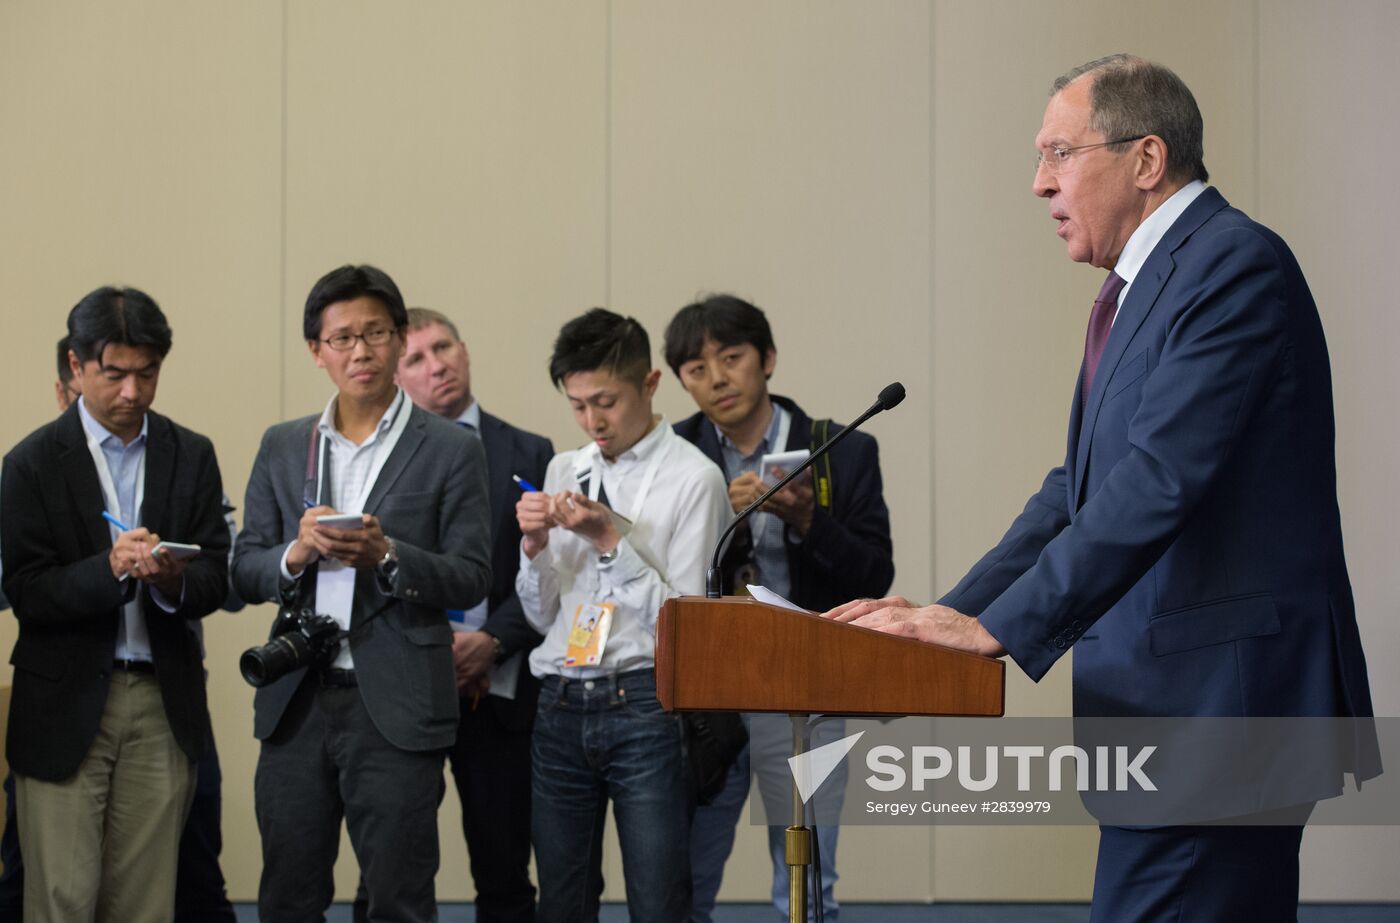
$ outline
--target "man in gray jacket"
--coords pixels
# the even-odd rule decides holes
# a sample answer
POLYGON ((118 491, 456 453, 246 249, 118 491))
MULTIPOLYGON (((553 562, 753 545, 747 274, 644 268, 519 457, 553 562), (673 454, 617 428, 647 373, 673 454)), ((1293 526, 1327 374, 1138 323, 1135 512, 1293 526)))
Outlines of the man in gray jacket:
POLYGON ((490 588, 490 537, 485 457, 477 436, 413 405, 393 381, 408 321, 402 297, 390 276, 371 266, 344 266, 319 279, 305 303, 304 335, 311 353, 339 389, 322 414, 273 426, 265 435, 250 479, 233 568, 235 588, 248 601, 269 600, 334 622, 328 643, 312 644, 285 676, 272 669, 255 696, 255 735, 263 742, 255 779, 255 803, 264 852, 258 911, 263 921, 319 919, 334 895, 333 870, 343 815, 368 893, 370 919, 436 920, 433 880, 438 866, 437 810, 443 783, 443 753, 455 740, 459 709, 446 610, 471 608, 490 588))

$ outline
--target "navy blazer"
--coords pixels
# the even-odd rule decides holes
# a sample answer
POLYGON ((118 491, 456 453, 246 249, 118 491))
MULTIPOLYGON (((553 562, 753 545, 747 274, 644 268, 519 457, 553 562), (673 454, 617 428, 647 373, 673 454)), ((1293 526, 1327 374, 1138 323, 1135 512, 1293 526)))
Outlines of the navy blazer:
MULTIPOLYGON (((488 599, 488 614, 483 629, 500 640, 505 656, 526 655, 544 639, 527 622, 515 589, 515 578, 519 567, 521 534, 516 514, 516 503, 521 491, 512 478, 515 474, 536 485, 542 485, 548 464, 554 453, 552 443, 544 437, 517 428, 483 410, 479 435, 486 454, 491 515, 492 581, 488 599)), ((488 694, 486 701, 505 725, 519 730, 532 725, 540 685, 525 663, 521 663, 514 700, 488 694)))
MULTIPOLYGON (((888 510, 883 495, 877 442, 872 435, 855 431, 830 452, 833 488, 831 511, 816 507, 810 529, 802 540, 786 542, 793 603, 814 611, 824 611, 858 597, 882 597, 893 583, 894 569, 888 510)), ((723 458, 715 426, 700 412, 674 425, 675 432, 696 446, 723 470, 723 458)), ((786 451, 810 449, 812 420, 793 401, 773 394, 770 399, 792 414, 786 451)), ((723 569, 730 574, 736 563, 726 556, 723 569)), ((726 481, 736 476, 725 472, 726 481)), ((841 427, 833 423, 833 433, 841 427)))
POLYGON ((166 539, 201 545, 202 550, 184 569, 184 593, 176 612, 167 614, 151 599, 149 588, 135 579, 117 582, 110 571, 111 530, 101 516, 105 503, 76 404, 25 439, 6 457, 3 475, 4 586, 19 621, 19 635, 10 661, 15 667, 7 737, 7 759, 17 773, 56 782, 75 774, 97 735, 107 698, 121 608, 140 591, 165 712, 177 744, 195 762, 208 744, 209 728, 202 655, 198 639, 186 623, 219 609, 227 594, 229 532, 222 513, 222 484, 212 442, 154 412, 149 412, 141 524, 166 539))
POLYGON ((1029 676, 1038 680, 1072 644, 1076 716, 1370 716, 1372 705, 1344 557, 1336 493, 1333 406, 1328 355, 1318 312, 1301 271, 1285 242, 1207 189, 1180 216, 1149 256, 1125 297, 1082 411, 1076 383, 1065 463, 1052 470, 998 545, 940 602, 979 618, 1029 676))

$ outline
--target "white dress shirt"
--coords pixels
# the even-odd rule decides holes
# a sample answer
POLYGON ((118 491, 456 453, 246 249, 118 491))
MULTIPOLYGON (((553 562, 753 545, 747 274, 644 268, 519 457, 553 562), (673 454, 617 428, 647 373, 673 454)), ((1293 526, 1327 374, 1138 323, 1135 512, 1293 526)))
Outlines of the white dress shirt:
MULTIPOLYGON (((397 394, 368 438, 358 445, 340 433, 334 425, 337 396, 329 401, 317 425, 321 440, 321 454, 317 469, 317 498, 341 513, 361 513, 379 474, 407 425, 411 412, 402 389, 398 389, 397 394), (328 468, 330 478, 324 479, 328 468)), ((321 559, 317 566, 316 613, 332 616, 342 630, 349 630, 352 616, 356 570, 329 559, 321 559)), ((353 670, 353 662, 348 641, 343 640, 332 667, 353 670)), ((295 579, 287 569, 286 560, 293 543, 289 543, 282 556, 281 570, 284 579, 295 579)))
POLYGON ((1125 244, 1113 271, 1127 283, 1119 292, 1117 302, 1120 308, 1137 275, 1151 253, 1166 233, 1186 209, 1207 188, 1203 182, 1194 180, 1181 188, 1164 202, 1138 226, 1125 244))
POLYGON ((629 532, 618 545, 616 558, 604 564, 592 542, 559 526, 550 530, 548 545, 532 561, 522 552, 516 587, 528 622, 546 638, 530 655, 530 667, 535 676, 561 675, 573 678, 589 678, 653 667, 656 617, 663 602, 670 597, 703 594, 705 573, 719 532, 731 516, 725 479, 718 466, 674 432, 663 416, 649 433, 611 463, 601 458, 596 444, 556 455, 549 464, 543 488, 550 495, 565 490, 579 491, 580 479, 596 469, 601 472, 602 486, 613 509, 633 521, 629 532), (568 635, 580 604, 613 602, 612 625, 599 666, 563 667, 568 635), (657 468, 646 489, 647 469, 655 461, 657 468), (636 501, 645 489, 639 510, 636 501))

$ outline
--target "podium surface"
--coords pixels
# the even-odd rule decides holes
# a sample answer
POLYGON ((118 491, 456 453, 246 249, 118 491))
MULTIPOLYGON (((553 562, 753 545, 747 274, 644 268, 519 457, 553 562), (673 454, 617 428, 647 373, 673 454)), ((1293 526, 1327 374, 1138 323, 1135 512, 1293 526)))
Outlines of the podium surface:
POLYGON ((658 617, 655 660, 658 698, 665 709, 886 716, 1001 716, 1004 711, 1005 664, 999 660, 958 651, 759 602, 749 597, 679 597, 665 601, 658 617))

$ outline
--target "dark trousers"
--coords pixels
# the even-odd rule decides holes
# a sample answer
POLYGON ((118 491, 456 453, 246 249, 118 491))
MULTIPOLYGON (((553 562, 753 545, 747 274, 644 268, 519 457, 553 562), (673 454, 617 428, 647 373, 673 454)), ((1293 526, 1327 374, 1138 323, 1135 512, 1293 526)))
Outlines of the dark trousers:
POLYGON ((343 818, 368 892, 368 914, 370 921, 436 921, 434 878, 439 864, 437 810, 443 787, 443 751, 412 752, 393 746, 375 727, 356 687, 323 687, 309 674, 289 705, 276 732, 262 743, 255 779, 255 805, 263 852, 263 868, 259 891, 259 917, 265 923, 302 923, 321 920, 334 895, 333 871, 343 818))
MULTIPOLYGON (((1297 919, 1299 880, 1299 851, 1303 825, 1220 825, 1139 829, 1102 826, 1091 910, 1091 923, 1178 923, 1232 923, 1246 919, 1256 923, 1292 923, 1297 919)), ((1289 810, 1305 820, 1312 807, 1289 810)))
MULTIPOLYGON (((221 774, 217 753, 211 736, 210 744, 198 766, 194 799, 180 840, 175 913, 175 923, 232 923, 237 918, 226 894, 225 883, 219 863, 221 848, 221 774)), ((0 881, 0 923, 20 923, 23 917, 23 864, 19 845, 13 773, 4 780, 6 806, 4 831, 0 838, 0 861, 5 866, 0 881)))
MULTIPOLYGON (((535 889, 529 878, 531 781, 530 774, 530 729, 512 729, 503 724, 489 700, 482 700, 474 710, 469 699, 463 699, 457 738, 449 758, 462 809, 462 822, 476 894, 475 905, 477 923, 532 923, 535 919, 535 889)), ((365 923, 368 919, 367 893, 362 879, 353 909, 354 923, 365 923)))

